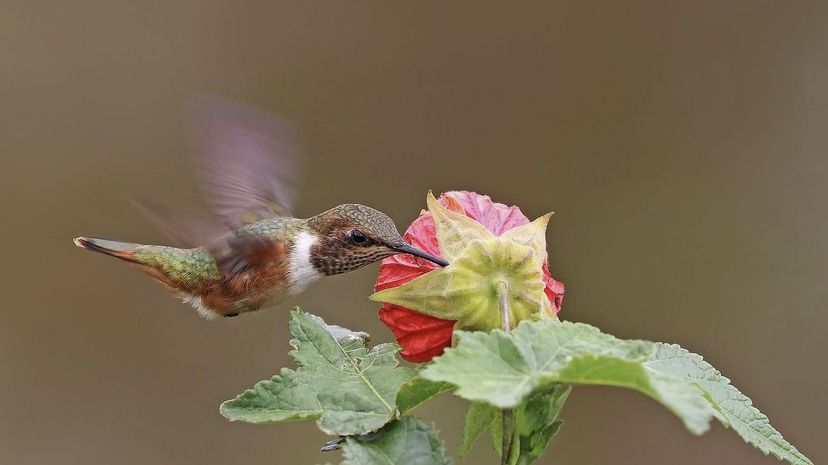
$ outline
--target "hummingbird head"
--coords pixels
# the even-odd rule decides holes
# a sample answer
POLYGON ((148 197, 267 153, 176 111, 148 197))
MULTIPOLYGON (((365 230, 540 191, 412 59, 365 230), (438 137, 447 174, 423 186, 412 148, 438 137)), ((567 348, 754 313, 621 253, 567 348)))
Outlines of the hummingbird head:
POLYGON ((375 209, 359 204, 342 204, 309 219, 307 223, 318 239, 311 249, 310 261, 316 269, 327 275, 344 273, 398 253, 410 254, 433 262, 441 266, 448 266, 447 262, 408 244, 404 241, 390 217, 375 209))

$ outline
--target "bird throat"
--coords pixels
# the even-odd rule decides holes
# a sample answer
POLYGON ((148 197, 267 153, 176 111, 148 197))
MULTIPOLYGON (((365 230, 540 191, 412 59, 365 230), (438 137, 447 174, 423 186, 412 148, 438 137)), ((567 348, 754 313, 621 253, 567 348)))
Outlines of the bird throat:
POLYGON ((296 238, 290 254, 289 266, 291 281, 291 293, 295 294, 298 293, 327 273, 319 268, 314 258, 316 246, 319 240, 317 236, 311 232, 307 231, 301 231, 296 238))

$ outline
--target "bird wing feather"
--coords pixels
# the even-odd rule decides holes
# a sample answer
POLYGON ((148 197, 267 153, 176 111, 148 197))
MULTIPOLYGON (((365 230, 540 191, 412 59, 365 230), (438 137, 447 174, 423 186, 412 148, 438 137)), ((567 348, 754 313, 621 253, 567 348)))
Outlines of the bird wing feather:
POLYGON ((133 203, 164 233, 172 239, 176 246, 188 248, 195 248, 209 243, 227 233, 227 227, 220 219, 209 213, 163 202, 146 199, 133 199, 133 203))
POLYGON ((287 122, 265 111, 240 103, 214 96, 199 96, 190 105, 192 157, 205 198, 215 215, 153 201, 141 200, 134 203, 180 246, 189 247, 204 246, 213 257, 224 276, 231 278, 246 270, 270 265, 284 259, 285 251, 284 241, 252 234, 241 234, 237 230, 246 225, 265 219, 291 215, 295 203, 303 159, 298 148, 299 132, 287 122))
POLYGON ((299 181, 302 158, 298 149, 298 132, 288 123, 266 112, 243 104, 212 96, 202 96, 192 104, 193 162, 198 172, 204 194, 209 205, 231 230, 264 219, 279 216, 290 216, 296 201, 296 191, 299 181))

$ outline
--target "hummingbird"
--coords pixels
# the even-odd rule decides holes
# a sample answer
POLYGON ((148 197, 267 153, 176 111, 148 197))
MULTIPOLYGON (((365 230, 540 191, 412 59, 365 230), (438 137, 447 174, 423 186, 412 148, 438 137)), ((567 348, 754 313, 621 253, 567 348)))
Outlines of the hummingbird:
POLYGON ((182 247, 140 244, 85 236, 74 238, 74 245, 129 262, 174 292, 205 318, 232 317, 278 303, 301 292, 320 277, 348 272, 395 254, 409 254, 445 267, 447 262, 405 242, 391 218, 379 210, 357 203, 341 204, 309 218, 298 218, 291 215, 300 162, 294 130, 289 124, 262 110, 216 97, 202 97, 195 102, 192 113, 193 159, 206 200, 214 214, 207 214, 144 201, 138 206, 182 247))

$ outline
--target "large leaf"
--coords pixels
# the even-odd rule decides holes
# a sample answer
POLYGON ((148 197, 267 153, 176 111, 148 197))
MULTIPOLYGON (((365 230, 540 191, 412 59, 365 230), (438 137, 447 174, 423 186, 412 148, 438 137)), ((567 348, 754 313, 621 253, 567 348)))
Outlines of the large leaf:
POLYGON ((335 326, 327 325, 321 319, 294 309, 289 327, 294 339, 290 342, 295 349, 290 353, 300 366, 295 370, 284 368, 278 376, 260 382, 234 399, 223 403, 220 412, 230 420, 239 420, 251 423, 271 423, 317 418, 320 429, 331 435, 347 435, 362 434, 377 430, 393 419, 397 415, 396 399, 400 386, 415 375, 412 369, 399 367, 395 354, 399 348, 394 344, 381 344, 369 350, 366 346, 367 335, 335 326))
POLYGON ((656 344, 645 341, 625 341, 603 333, 589 325, 548 319, 535 322, 524 321, 509 335, 497 330, 487 333, 458 331, 458 345, 436 359, 420 373, 427 380, 450 382, 458 387, 456 394, 471 401, 484 401, 501 408, 515 408, 534 392, 548 388, 555 383, 608 385, 635 389, 657 400, 678 416, 692 433, 699 434, 707 430, 714 411, 700 390, 684 379, 657 372, 646 367, 645 363, 656 351, 656 344))
POLYGON ((752 405, 752 401, 731 384, 729 380, 699 355, 690 352, 675 344, 657 344, 657 350, 644 365, 651 369, 669 375, 683 377, 695 382, 709 395, 709 399, 717 410, 717 416, 724 425, 731 427, 746 441, 766 454, 770 453, 780 459, 796 465, 812 465, 811 461, 796 449, 793 445, 786 441, 778 431, 770 425, 768 417, 752 405))
POLYGON ((450 465, 450 460, 446 457, 444 449, 437 437, 436 432, 432 426, 426 425, 412 417, 408 416, 388 425, 370 438, 359 438, 349 437, 343 449, 345 460, 342 465, 450 465))
POLYGON ((422 404, 443 393, 453 390, 454 386, 450 383, 430 381, 419 377, 415 377, 401 386, 397 396, 397 406, 401 415, 406 415, 422 404))

